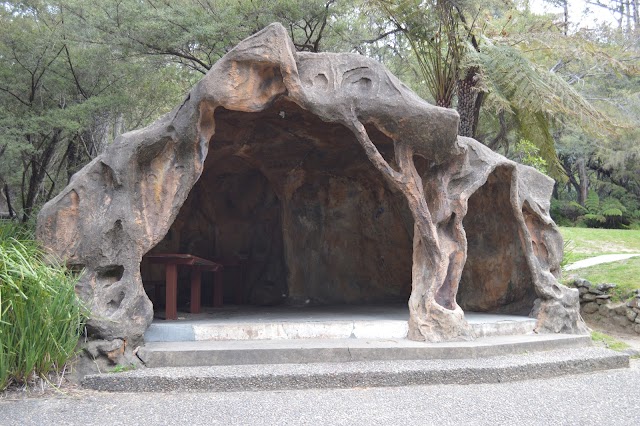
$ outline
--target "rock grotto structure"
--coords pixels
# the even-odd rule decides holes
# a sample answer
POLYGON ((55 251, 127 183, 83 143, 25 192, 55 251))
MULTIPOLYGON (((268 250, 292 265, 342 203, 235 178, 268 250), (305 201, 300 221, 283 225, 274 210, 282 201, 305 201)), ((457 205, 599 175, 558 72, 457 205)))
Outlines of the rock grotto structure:
POLYGON ((38 239, 72 266, 85 269, 76 290, 93 312, 87 326, 95 339, 138 342, 153 318, 153 307, 144 290, 140 262, 149 251, 185 252, 209 258, 241 255, 247 259, 246 298, 254 303, 302 302, 354 304, 409 300, 409 339, 435 341, 474 338, 462 310, 530 314, 537 318, 537 331, 579 333, 587 331, 579 314, 578 292, 557 283, 563 242, 548 213, 552 180, 533 169, 508 160, 474 140, 457 136, 458 116, 454 110, 435 107, 419 98, 379 63, 355 54, 297 53, 282 25, 274 24, 241 43, 218 61, 178 107, 146 128, 123 134, 115 143, 73 177, 68 187, 43 208, 38 218, 38 239))

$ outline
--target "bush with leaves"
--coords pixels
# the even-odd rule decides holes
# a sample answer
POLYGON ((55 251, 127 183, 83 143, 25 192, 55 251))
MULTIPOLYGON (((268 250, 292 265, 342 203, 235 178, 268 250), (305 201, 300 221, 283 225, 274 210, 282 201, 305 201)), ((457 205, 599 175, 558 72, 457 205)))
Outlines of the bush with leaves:
POLYGON ((512 151, 510 151, 508 157, 522 164, 530 166, 541 172, 548 175, 547 162, 540 154, 540 148, 529 140, 525 139, 520 139, 514 146, 512 151))
POLYGON ((74 354, 83 325, 84 310, 77 298, 74 290, 76 279, 70 272, 62 266, 55 265, 47 259, 32 237, 32 233, 23 227, 9 222, 0 224, 0 391, 13 383, 28 383, 38 377, 46 379, 49 373, 62 371, 66 363, 74 354))

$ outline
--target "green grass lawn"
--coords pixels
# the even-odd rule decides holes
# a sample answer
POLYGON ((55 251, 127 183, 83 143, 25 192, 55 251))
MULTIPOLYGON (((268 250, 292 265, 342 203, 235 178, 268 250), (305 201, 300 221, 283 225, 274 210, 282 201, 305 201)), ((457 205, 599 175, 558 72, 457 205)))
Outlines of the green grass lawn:
POLYGON ((565 241, 565 256, 569 264, 570 263, 587 258, 605 254, 630 253, 640 253, 640 231, 636 230, 622 230, 579 228, 560 227, 560 231, 565 241))
MULTIPOLYGON (((640 231, 634 230, 613 230, 603 229, 569 228, 561 227, 560 231, 565 241, 567 263, 572 263, 579 260, 604 254, 625 253, 640 253, 640 231)), ((605 283, 614 283, 618 286, 612 293, 616 298, 624 299, 633 289, 640 289, 640 257, 636 257, 627 260, 603 264, 563 273, 565 279, 571 276, 578 276, 588 280, 594 284, 605 283)))
POLYGON ((605 283, 613 283, 618 286, 611 292, 616 299, 623 300, 629 297, 631 292, 636 289, 640 288, 640 256, 626 260, 597 265, 591 267, 576 270, 565 273, 564 277, 576 275, 589 281, 594 284, 605 283))

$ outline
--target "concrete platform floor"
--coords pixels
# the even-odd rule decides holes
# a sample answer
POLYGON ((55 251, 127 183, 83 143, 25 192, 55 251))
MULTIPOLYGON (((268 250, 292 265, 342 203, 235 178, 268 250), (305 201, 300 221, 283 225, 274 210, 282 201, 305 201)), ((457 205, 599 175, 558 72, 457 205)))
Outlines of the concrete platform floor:
MULTIPOLYGON (((231 305, 220 308, 204 308, 201 314, 179 313, 178 321, 155 320, 145 334, 145 341, 152 342, 226 340, 330 339, 364 338, 369 339, 400 339, 407 336, 409 314, 407 305, 356 305, 292 307, 288 306, 268 307, 236 306, 231 305)), ((465 316, 474 329, 477 337, 533 333, 536 320, 525 316, 479 313, 467 312, 465 316)))

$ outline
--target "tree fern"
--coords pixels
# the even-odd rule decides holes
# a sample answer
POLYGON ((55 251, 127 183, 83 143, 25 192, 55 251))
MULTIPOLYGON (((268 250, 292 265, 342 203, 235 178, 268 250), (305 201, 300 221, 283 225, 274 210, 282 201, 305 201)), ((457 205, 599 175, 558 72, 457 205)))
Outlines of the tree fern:
POLYGON ((402 31, 409 43, 419 66, 419 71, 428 88, 431 95, 439 106, 451 107, 457 84, 460 61, 464 53, 465 46, 464 39, 460 31, 460 19, 452 3, 448 1, 438 0, 425 1, 419 0, 373 0, 372 2, 387 15, 395 27, 402 31))
POLYGON ((596 132, 613 128, 613 123, 580 94, 560 76, 537 65, 527 59, 520 50, 510 46, 496 43, 485 37, 481 51, 467 49, 463 66, 468 67, 474 66, 480 70, 481 86, 486 93, 485 106, 496 113, 504 112, 509 115, 516 124, 518 137, 532 141, 540 150, 540 156, 547 162, 550 175, 557 179, 562 179, 564 172, 557 158, 554 139, 550 130, 553 119, 558 116, 566 117, 596 132))
POLYGON ((607 217, 622 217, 625 212, 626 214, 626 207, 617 199, 612 197, 608 197, 601 201, 600 210, 601 214, 607 217))
POLYGON ((570 201, 568 204, 573 207, 577 210, 583 212, 581 213, 587 214, 588 212, 588 211, 585 207, 574 201, 570 201))
POLYGON ((613 128, 611 121, 557 74, 541 67, 528 60, 519 50, 513 47, 494 43, 485 37, 481 52, 467 48, 464 65, 478 67, 481 71, 482 82, 488 93, 486 105, 498 112, 503 111, 514 113, 518 110, 527 111, 533 114, 544 114, 551 116, 558 114, 569 117, 595 129, 601 129, 603 125, 607 128, 613 128))
POLYGON ((596 192, 592 190, 589 193, 585 202, 585 207, 588 212, 583 217, 589 226, 596 227, 604 226, 607 227, 619 227, 629 222, 625 218, 627 211, 626 207, 617 199, 613 197, 608 197, 601 200, 596 192))
POLYGON ((605 216, 598 214, 589 213, 585 215, 584 216, 591 228, 592 227, 597 227, 594 223, 602 224, 606 222, 606 220, 605 216))
POLYGON ((600 207, 600 200, 598 195, 596 191, 590 190, 584 204, 587 209, 591 214, 595 214, 599 213, 600 207))

